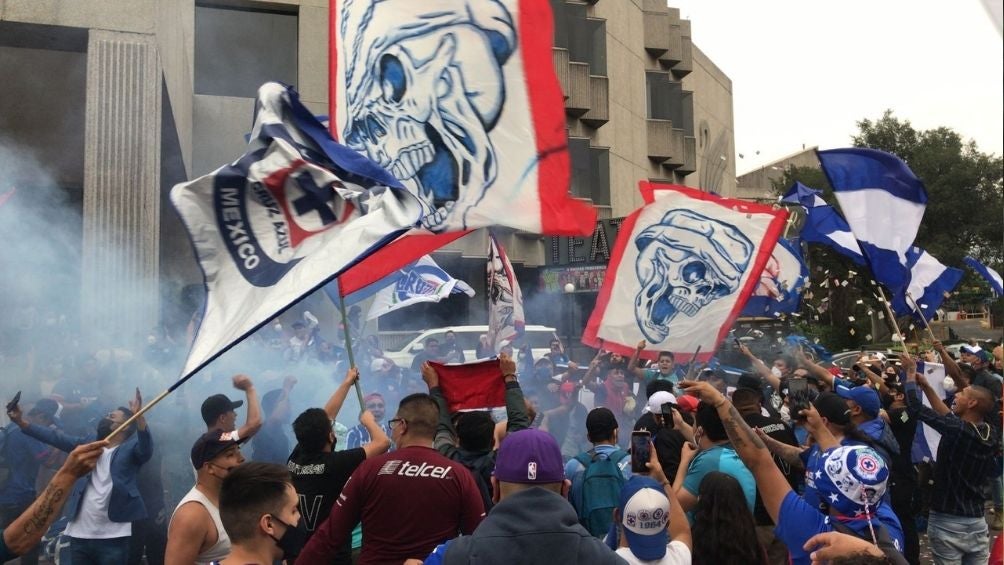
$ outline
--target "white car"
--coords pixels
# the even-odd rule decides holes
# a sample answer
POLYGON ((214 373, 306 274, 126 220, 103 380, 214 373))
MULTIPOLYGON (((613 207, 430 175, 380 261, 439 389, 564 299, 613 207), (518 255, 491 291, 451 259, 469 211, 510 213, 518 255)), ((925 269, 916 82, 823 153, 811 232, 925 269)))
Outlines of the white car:
MULTIPOLYGON (((488 325, 476 325, 474 326, 454 326, 426 330, 410 341, 400 349, 395 351, 385 350, 384 356, 394 361, 397 366, 406 369, 410 369, 414 357, 424 349, 425 341, 430 338, 435 338, 442 345, 445 341, 445 336, 448 331, 453 331, 459 344, 463 349, 466 361, 476 360, 476 350, 480 336, 488 333, 488 325)), ((550 352, 550 342, 557 337, 555 328, 535 325, 527 325, 524 330, 523 336, 513 343, 514 351, 523 343, 529 343, 534 360, 538 359, 550 352)))

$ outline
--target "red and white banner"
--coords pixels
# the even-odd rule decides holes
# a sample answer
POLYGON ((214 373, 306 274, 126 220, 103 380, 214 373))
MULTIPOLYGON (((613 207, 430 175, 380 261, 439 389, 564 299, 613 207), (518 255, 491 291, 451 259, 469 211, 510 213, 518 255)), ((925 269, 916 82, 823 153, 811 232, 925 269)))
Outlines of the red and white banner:
POLYGON ((497 241, 494 235, 490 235, 490 244, 487 265, 487 292, 489 312, 488 338, 497 353, 505 341, 511 341, 523 333, 525 324, 522 293, 511 264, 503 248, 497 241))
POLYGON ((552 63, 552 17, 549 0, 333 0, 330 7, 329 102, 331 135, 378 163, 433 207, 420 226, 348 272, 339 281, 344 294, 379 279, 475 228, 499 225, 547 235, 587 235, 592 231, 597 213, 593 207, 569 196, 570 169, 563 97, 552 63))
POLYGON ((439 376, 440 386, 451 413, 459 411, 485 410, 505 405, 505 385, 497 358, 463 364, 445 364, 430 362, 439 376))
POLYGON ((633 353, 638 342, 644 340, 649 344, 644 353, 653 359, 659 350, 673 351, 678 362, 690 360, 700 347, 699 361, 709 359, 726 335, 760 280, 760 276, 783 229, 788 214, 785 210, 739 200, 724 198, 692 188, 641 181, 640 188, 646 205, 627 217, 621 227, 604 283, 583 336, 583 343, 627 355, 633 353))

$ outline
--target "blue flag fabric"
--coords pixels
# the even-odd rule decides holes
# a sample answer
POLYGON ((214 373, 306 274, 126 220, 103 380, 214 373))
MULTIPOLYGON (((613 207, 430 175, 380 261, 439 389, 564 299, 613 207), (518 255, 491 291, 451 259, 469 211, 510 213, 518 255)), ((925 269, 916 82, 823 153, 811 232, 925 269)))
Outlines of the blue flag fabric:
POLYGON ((1001 297, 1004 293, 1004 281, 998 272, 984 265, 971 256, 967 256, 964 260, 966 264, 982 276, 990 285, 996 296, 1001 297))
POLYGON ((825 202, 820 195, 821 191, 809 187, 797 181, 782 198, 781 203, 800 204, 806 212, 806 219, 799 235, 801 240, 811 243, 816 243, 828 246, 860 265, 867 264, 859 245, 846 221, 837 210, 825 202))
POLYGON ((898 315, 910 315, 917 319, 931 319, 946 297, 960 282, 963 274, 961 270, 945 266, 924 250, 918 247, 912 247, 907 253, 907 266, 910 270, 910 280, 907 288, 893 292, 891 300, 892 310, 898 315), (913 302, 919 307, 919 311, 915 309, 913 302))
POLYGON ((742 316, 776 317, 780 315, 795 312, 800 308, 801 294, 809 279, 809 271, 803 260, 800 246, 782 238, 777 241, 771 257, 761 274, 760 284, 744 306, 742 316))
POLYGON ((891 154, 873 149, 859 148, 847 148, 817 152, 823 171, 827 176, 846 219, 866 258, 876 279, 894 292, 909 286, 910 274, 906 254, 913 245, 926 207, 927 195, 924 186, 903 161, 891 154))
POLYGON ((814 343, 807 338, 796 334, 791 334, 785 338, 787 345, 794 347, 806 347, 812 350, 818 358, 824 361, 829 361, 832 359, 832 355, 824 346, 814 343))

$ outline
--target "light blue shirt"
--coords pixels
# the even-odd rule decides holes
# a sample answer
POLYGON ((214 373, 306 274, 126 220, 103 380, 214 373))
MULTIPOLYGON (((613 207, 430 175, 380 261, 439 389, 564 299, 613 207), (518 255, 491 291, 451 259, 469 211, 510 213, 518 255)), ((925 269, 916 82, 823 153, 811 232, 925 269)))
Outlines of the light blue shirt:
POLYGON ((682 487, 695 497, 699 495, 700 485, 706 475, 711 472, 716 471, 730 475, 738 481, 743 491, 749 509, 753 512, 756 496, 756 483, 752 474, 744 464, 731 445, 725 444, 706 449, 698 453, 690 464, 682 487))

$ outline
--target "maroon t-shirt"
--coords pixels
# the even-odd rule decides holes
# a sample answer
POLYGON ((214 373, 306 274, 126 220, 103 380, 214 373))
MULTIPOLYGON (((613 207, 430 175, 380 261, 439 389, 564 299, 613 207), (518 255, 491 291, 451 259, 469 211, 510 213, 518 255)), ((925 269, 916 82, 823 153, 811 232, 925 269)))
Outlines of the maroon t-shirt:
POLYGON ((315 533, 295 562, 299 565, 329 562, 339 546, 348 540, 356 523, 363 522, 363 541, 359 565, 398 564, 409 558, 425 559, 437 545, 460 534, 471 534, 485 516, 480 490, 467 468, 428 447, 412 446, 371 458, 362 463, 350 477, 331 512, 330 516, 315 533))

